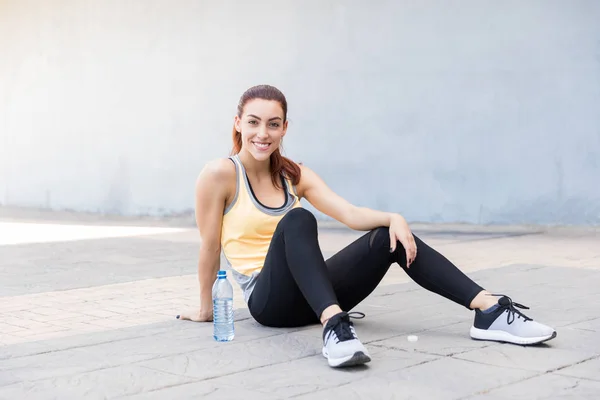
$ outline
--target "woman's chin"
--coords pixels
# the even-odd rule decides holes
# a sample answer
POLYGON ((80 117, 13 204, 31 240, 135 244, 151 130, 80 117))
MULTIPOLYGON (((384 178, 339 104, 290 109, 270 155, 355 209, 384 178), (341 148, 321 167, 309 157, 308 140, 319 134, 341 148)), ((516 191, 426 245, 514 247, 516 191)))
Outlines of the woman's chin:
POLYGON ((254 151, 250 154, 258 161, 264 161, 270 159, 271 152, 254 152, 254 151))

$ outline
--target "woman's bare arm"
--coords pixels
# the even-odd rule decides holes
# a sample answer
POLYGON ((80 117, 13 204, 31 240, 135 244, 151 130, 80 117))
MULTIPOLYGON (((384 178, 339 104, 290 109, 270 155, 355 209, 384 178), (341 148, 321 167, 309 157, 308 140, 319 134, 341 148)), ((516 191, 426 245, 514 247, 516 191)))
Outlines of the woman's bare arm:
POLYGON ((327 185, 316 173, 302 164, 301 169, 302 171, 301 180, 297 188, 301 196, 305 198, 318 210, 355 230, 365 231, 384 226, 389 227, 392 217, 397 216, 396 214, 374 210, 368 208, 355 206, 329 188, 327 185))
POLYGON ((200 301, 200 308, 190 313, 182 314, 180 318, 196 321, 212 321, 212 287, 220 266, 220 257, 221 247, 220 243, 222 218, 228 199, 232 198, 235 191, 235 165, 227 159, 220 159, 211 162, 202 170, 197 179, 195 190, 195 217, 201 240, 198 263, 198 274, 200 301))
POLYGON ((402 215, 374 210, 364 207, 358 207, 352 204, 331 190, 319 176, 307 167, 302 166, 301 180, 297 188, 300 195, 305 198, 318 210, 355 230, 365 231, 380 227, 388 227, 390 238, 390 250, 395 252, 398 241, 402 244, 406 253, 407 267, 413 262, 417 254, 416 243, 407 222, 402 215))

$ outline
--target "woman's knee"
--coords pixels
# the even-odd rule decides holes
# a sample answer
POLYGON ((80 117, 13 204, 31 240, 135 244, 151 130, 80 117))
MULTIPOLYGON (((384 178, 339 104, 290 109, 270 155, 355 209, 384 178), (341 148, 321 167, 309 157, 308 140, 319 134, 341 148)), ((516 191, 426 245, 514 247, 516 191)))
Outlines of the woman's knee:
POLYGON ((299 207, 291 210, 283 217, 279 223, 281 227, 292 227, 295 229, 301 228, 316 229, 317 227, 317 222, 315 216, 309 211, 303 208, 299 207))
MULTIPOLYGON (((369 248, 385 248, 389 249, 391 246, 388 227, 380 227, 372 230, 370 234, 369 243, 369 248)), ((427 246, 416 234, 412 233, 413 237, 418 248, 421 246, 426 247, 427 246)), ((397 245, 402 247, 402 244, 398 242, 397 245)))
POLYGON ((380 227, 374 229, 370 232, 369 241, 369 249, 384 249, 389 252, 390 246, 389 227, 380 227))

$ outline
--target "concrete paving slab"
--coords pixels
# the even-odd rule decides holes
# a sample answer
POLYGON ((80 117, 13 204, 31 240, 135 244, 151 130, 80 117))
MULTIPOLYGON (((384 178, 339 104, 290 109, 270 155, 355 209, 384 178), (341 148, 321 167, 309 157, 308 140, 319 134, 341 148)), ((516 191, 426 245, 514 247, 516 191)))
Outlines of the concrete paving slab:
POLYGON ((384 349, 377 349, 371 353, 374 362, 360 367, 337 370, 330 368, 321 354, 301 359, 297 359, 287 363, 271 365, 246 371, 221 378, 217 380, 224 386, 228 384, 246 388, 252 391, 274 394, 286 398, 293 397, 308 393, 316 392, 391 371, 396 371, 411 366, 435 360, 435 357, 416 353, 409 353, 400 351, 384 349))
MULTIPOLYGON (((236 339, 231 343, 214 343, 211 325, 176 320, 174 315, 197 304, 196 262, 198 241, 195 229, 138 236, 113 237, 0 246, 0 362, 0 398, 262 398, 402 398, 453 399, 483 395, 487 398, 518 398, 520 389, 534 399, 537 386, 541 397, 551 395, 540 378, 545 372, 564 384, 554 391, 565 397, 594 398, 587 392, 594 389, 600 347, 597 309, 600 302, 600 249, 597 231, 516 230, 460 228, 452 230, 433 227, 420 235, 487 289, 510 295, 514 300, 533 308, 525 313, 538 320, 559 327, 559 337, 536 349, 470 340, 468 333, 473 313, 417 286, 398 266, 393 266, 378 289, 355 310, 366 312, 367 318, 355 321, 356 330, 374 358, 367 366, 345 370, 331 370, 321 354, 321 329, 318 325, 283 330, 264 327, 252 320, 245 305, 236 299, 236 339), (407 342, 407 334, 418 334, 419 342, 407 342)), ((325 255, 330 255, 362 234, 343 230, 321 230, 320 239, 325 255)), ((111 221, 99 219, 89 223, 111 227, 111 221)))
POLYGON ((127 365, 112 368, 98 369, 93 371, 30 382, 26 381, 8 386, 0 387, 0 399, 18 399, 22 398, 33 399, 47 398, 68 399, 104 399, 145 392, 164 387, 189 382, 188 378, 132 365, 127 365))
POLYGON ((585 321, 573 324, 568 325, 569 328, 578 329, 595 332, 600 332, 600 318, 594 318, 585 321))
POLYGON ((470 322, 460 322, 454 324, 425 330, 417 333, 417 341, 413 342, 408 340, 408 336, 404 335, 393 337, 389 339, 379 341, 371 342, 371 346, 379 346, 387 348, 397 349, 434 355, 449 356, 461 354, 475 349, 475 353, 487 347, 498 345, 492 342, 472 340, 469 335, 470 322))
POLYGON ((600 356, 596 356, 593 358, 585 361, 556 371, 556 374, 561 375, 568 376, 576 378, 583 378, 591 380, 600 381, 600 356))
POLYGON ((195 400, 199 399, 208 400, 238 400, 242 399, 247 400, 277 400, 285 398, 269 393, 252 391, 245 388, 235 387, 226 383, 209 380, 207 381, 195 382, 142 393, 131 396, 122 397, 122 399, 133 400, 162 400, 167 399, 188 400, 195 400))
POLYGON ((198 380, 217 377, 269 365, 286 362, 296 359, 312 356, 320 352, 322 339, 293 333, 289 333, 248 342, 216 343, 210 348, 179 355, 169 356, 139 363, 137 365, 156 370, 193 378, 198 380))
POLYGON ((551 346, 550 342, 536 346, 516 346, 508 344, 503 344, 491 346, 454 355, 455 358, 477 362, 483 364, 542 372, 548 372, 579 363, 585 360, 589 359, 589 353, 580 351, 561 349, 560 344, 551 346))
MULTIPOLYGON (((560 328, 589 321, 590 317, 595 315, 598 311, 598 305, 591 304, 587 303, 580 306, 576 304, 568 304, 567 308, 564 305, 560 312, 556 312, 557 308, 555 305, 551 310, 547 307, 536 307, 535 315, 531 312, 535 319, 554 326, 560 328)), ((525 310, 526 313, 529 310, 525 310)))
POLYGON ((425 330, 454 324, 460 321, 467 321, 472 319, 472 315, 459 309, 451 313, 441 312, 434 306, 425 307, 421 310, 413 309, 402 310, 372 317, 367 320, 363 320, 355 322, 355 327, 359 336, 364 343, 369 343, 395 337, 401 335, 405 337, 408 335, 419 334, 425 330))
POLYGON ((600 392, 600 382, 568 377, 564 377, 556 374, 544 374, 496 389, 477 396, 469 397, 469 400, 507 399, 516 400, 545 399, 545 400, 558 399, 584 399, 588 400, 597 399, 600 392))
MULTIPOLYGON (((431 398, 450 398, 473 394, 499 383, 489 378, 496 374, 505 375, 503 370, 481 375, 488 366, 479 367, 463 377, 455 378, 459 382, 481 376, 486 388, 466 386, 467 394, 448 383, 440 384, 438 377, 443 371, 428 360, 417 367, 426 369, 416 374, 399 378, 412 362, 433 353, 442 360, 450 354, 456 354, 451 348, 487 343, 471 341, 467 334, 472 314, 466 310, 421 290, 407 290, 405 285, 393 285, 376 292, 371 299, 390 310, 355 322, 359 336, 365 336, 373 355, 373 362, 363 370, 352 371, 352 381, 331 379, 339 387, 323 386, 316 371, 324 370, 329 374, 347 374, 329 369, 320 353, 321 339, 319 326, 306 327, 297 331, 265 328, 250 319, 246 310, 237 310, 238 336, 235 341, 220 347, 210 338, 211 324, 197 324, 173 320, 161 323, 75 337, 70 343, 67 339, 46 341, 49 350, 44 353, 44 346, 39 345, 35 354, 28 357, 20 357, 25 353, 14 352, 2 367, 10 370, 10 378, 0 383, 11 394, 18 390, 30 390, 16 384, 14 380, 39 379, 31 383, 91 373, 100 368, 109 369, 124 365, 132 365, 184 377, 184 382, 202 382, 164 389, 164 394, 185 393, 184 386, 206 393, 236 393, 229 377, 240 375, 240 382, 251 382, 273 375, 284 381, 295 374, 305 377, 297 390, 315 398, 327 398, 327 393, 361 395, 360 380, 375 379, 388 391, 380 395, 384 398, 396 387, 407 388, 401 396, 429 394, 431 398), (406 333, 421 331, 419 344, 425 345, 420 350, 406 345, 406 333), (384 383, 387 371, 398 369, 395 382, 384 383), (261 371, 269 371, 251 379, 243 375, 261 371), (427 376, 436 378, 435 388, 424 380, 427 376), (417 307, 430 295, 432 300, 428 305, 417 307), (49 372, 55 363, 63 366, 49 372), (430 335, 432 340, 426 341, 424 335, 430 335), (288 374, 276 375, 280 371, 288 371, 288 374), (394 301, 394 296, 399 296, 402 300, 394 301)), ((573 328, 564 328, 559 333, 559 337, 548 344, 548 351, 563 350, 556 358, 564 360, 564 349, 595 354, 597 343, 596 332, 573 328)), ((266 379, 263 387, 251 390, 252 396, 264 390, 274 397, 285 396, 285 385, 278 386, 272 380, 266 379)), ((472 349, 471 353, 476 354, 498 344, 490 344, 482 349, 472 349)), ((519 377, 522 369, 511 367, 512 375, 519 377)), ((452 370, 469 368, 462 365, 443 367, 452 370)), ((121 387, 116 393, 131 393, 121 387)), ((536 293, 544 296, 544 290, 541 286, 536 293)), ((473 365, 479 364, 463 360, 455 360, 473 365)), ((548 360, 549 369, 553 367, 552 360, 548 360)), ((542 366, 546 361, 542 359, 538 361, 542 366)))
MULTIPOLYGON (((429 305, 421 300, 421 293, 411 291, 409 295, 402 291, 397 294, 380 296, 379 290, 372 295, 371 301, 382 303, 381 297, 383 297, 390 308, 388 312, 380 312, 373 314, 367 314, 361 304, 354 309, 366 313, 365 319, 352 319, 361 342, 367 344, 398 336, 406 337, 406 335, 416 334, 425 330, 455 324, 461 321, 465 322, 471 321, 473 317, 472 313, 460 306, 448 302, 438 296, 433 296, 428 292, 429 305), (414 304, 415 306, 403 306, 407 304, 414 304), (426 304, 421 306, 422 302, 426 304)), ((321 327, 306 328, 298 333, 320 337, 322 333, 321 327)), ((388 292, 397 285, 386 288, 388 292)), ((467 329, 463 334, 469 333, 467 329)))
MULTIPOLYGON (((200 342, 195 343, 196 346, 204 346, 207 342, 212 344, 212 325, 178 321, 171 317, 168 321, 150 324, 141 324, 130 327, 76 335, 40 341, 27 342, 4 346, 0 346, 0 361, 7 359, 72 349, 88 347, 108 343, 117 343, 131 339, 141 339, 148 337, 166 338, 170 340, 192 339, 201 338, 200 342)), ((255 321, 250 319, 247 308, 234 312, 238 336, 237 341, 250 340, 257 337, 268 337, 270 332, 279 334, 286 333, 285 329, 273 331, 269 328, 259 326, 255 321)))
POLYGON ((0 367, 0 371, 3 376, 8 376, 19 382, 41 380, 45 379, 71 375, 96 369, 109 367, 110 365, 101 357, 91 357, 91 355, 80 348, 75 348, 57 352, 50 352, 23 357, 19 357, 3 360, 0 367))
POLYGON ((576 351, 587 354, 591 357, 600 355, 600 342, 598 334, 594 332, 570 328, 571 327, 564 327, 557 330, 558 334, 556 338, 546 344, 550 346, 566 350, 576 351))
POLYGON ((198 244, 186 243, 177 243, 128 237, 116 239, 101 239, 66 242, 4 246, 0 246, 0 280, 3 284, 0 288, 0 296, 13 296, 51 291, 72 289, 133 281, 150 278, 186 275, 195 272, 198 252, 198 244), (28 273, 22 274, 25 269, 28 273))
POLYGON ((390 400, 413 400, 417 399, 438 400, 445 400, 452 399, 450 391, 435 388, 430 384, 426 384, 401 378, 397 372, 389 372, 382 374, 361 379, 356 379, 349 383, 333 388, 319 391, 296 397, 296 399, 308 400, 313 399, 336 400, 360 400, 367 399, 390 400))
POLYGON ((461 397, 503 386, 509 383, 516 382, 534 376, 536 372, 517 369, 494 366, 461 360, 449 357, 441 359, 414 367, 405 369, 399 372, 398 378, 432 386, 447 393, 448 398, 454 398, 461 397))

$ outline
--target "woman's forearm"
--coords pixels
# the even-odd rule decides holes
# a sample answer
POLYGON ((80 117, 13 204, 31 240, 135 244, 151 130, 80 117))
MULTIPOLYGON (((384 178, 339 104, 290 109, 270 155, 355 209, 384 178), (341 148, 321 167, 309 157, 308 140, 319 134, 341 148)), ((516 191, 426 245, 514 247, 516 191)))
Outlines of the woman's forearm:
POLYGON ((198 270, 198 275, 200 294, 200 307, 207 310, 212 308, 212 287, 216 279, 218 271, 220 267, 220 252, 213 250, 202 248, 201 247, 199 255, 198 270))
POLYGON ((349 214, 346 224, 352 229, 362 231, 366 231, 380 227, 389 227, 393 217, 402 217, 398 214, 374 210, 364 207, 353 207, 351 212, 349 214))

